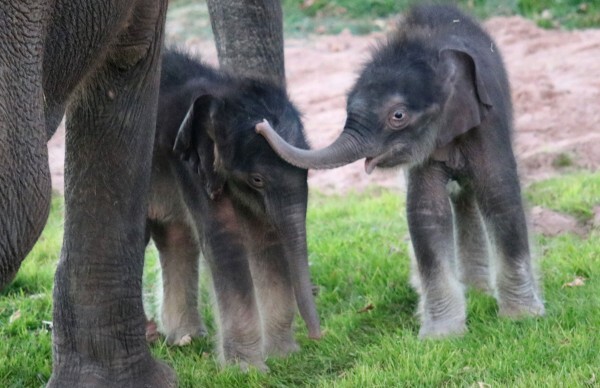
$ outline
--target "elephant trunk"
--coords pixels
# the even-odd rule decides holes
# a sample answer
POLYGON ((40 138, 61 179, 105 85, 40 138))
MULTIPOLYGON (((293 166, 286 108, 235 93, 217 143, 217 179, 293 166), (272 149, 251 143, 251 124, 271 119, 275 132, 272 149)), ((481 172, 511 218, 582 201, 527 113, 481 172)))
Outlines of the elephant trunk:
POLYGON ((306 253, 303 255, 299 254, 292 262, 290 268, 292 272, 292 282, 295 296, 299 311, 308 328, 308 336, 312 339, 317 339, 321 338, 321 333, 320 322, 312 290, 312 286, 308 264, 308 259, 306 253), (304 259, 298 259, 304 255, 304 259))
POLYGON ((366 151, 370 148, 369 143, 355 132, 351 132, 346 128, 336 140, 332 144, 325 148, 318 150, 307 150, 298 148, 291 145, 284 140, 279 135, 270 125, 265 119, 264 121, 256 125, 256 132, 265 137, 274 151, 283 159, 289 163, 300 168, 309 169, 329 169, 339 167, 353 162, 366 156, 366 151))
POLYGON ((313 293, 308 261, 306 234, 306 205, 304 204, 301 209, 296 208, 294 209, 287 208, 285 218, 288 220, 282 226, 281 234, 284 242, 284 251, 287 261, 295 297, 299 312, 306 324, 308 329, 308 336, 312 339, 317 339, 321 338, 321 332, 319 316, 317 311, 313 293))

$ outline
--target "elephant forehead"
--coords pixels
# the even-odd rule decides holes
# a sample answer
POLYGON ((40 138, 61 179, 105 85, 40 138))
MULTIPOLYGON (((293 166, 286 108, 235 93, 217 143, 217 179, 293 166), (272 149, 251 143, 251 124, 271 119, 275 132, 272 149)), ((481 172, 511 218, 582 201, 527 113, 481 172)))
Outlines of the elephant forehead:
POLYGON ((359 81, 351 94, 350 99, 367 101, 372 103, 378 101, 378 105, 385 104, 392 99, 401 99, 403 103, 413 109, 422 109, 434 103, 438 102, 442 89, 435 74, 429 66, 419 66, 415 63, 412 67, 392 68, 394 69, 384 68, 374 69, 369 72, 365 72, 359 81))

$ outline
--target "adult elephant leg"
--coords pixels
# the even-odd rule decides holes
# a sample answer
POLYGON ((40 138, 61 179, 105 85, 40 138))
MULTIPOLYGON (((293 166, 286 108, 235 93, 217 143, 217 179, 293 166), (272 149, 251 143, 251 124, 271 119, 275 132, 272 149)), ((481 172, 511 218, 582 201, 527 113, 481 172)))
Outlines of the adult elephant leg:
POLYGON ((22 1, 1 1, 0 6, 0 18, 2 26, 0 30, 0 290, 7 286, 16 274, 22 262, 37 240, 46 222, 49 209, 51 189, 46 142, 47 138, 43 113, 42 68, 43 46, 43 35, 47 24, 48 6, 36 5, 22 6, 22 1))
POLYGON ((208 6, 219 59, 221 66, 241 75, 263 79, 285 88, 285 79, 283 41, 283 29, 281 3, 277 0, 207 0, 208 6))
POLYGON ((454 245, 452 215, 449 199, 446 190, 448 178, 446 172, 437 164, 428 164, 421 166, 413 167, 408 173, 407 214, 410 235, 416 258, 421 289, 419 310, 422 323, 419 336, 423 338, 431 338, 462 334, 466 329, 466 306, 465 297, 454 267, 454 245))
POLYGON ((66 191, 65 234, 61 258, 56 272, 54 292, 53 373, 48 385, 52 387, 89 386, 174 386, 176 379, 171 369, 151 357, 145 339, 145 320, 142 303, 141 287, 144 247, 144 233, 159 77, 159 60, 167 2, 139 1, 132 10, 132 23, 122 32, 107 54, 105 60, 87 79, 70 105, 67 122, 66 191))
POLYGON ((204 255, 210 267, 215 295, 218 309, 219 331, 219 359, 222 364, 238 363, 244 371, 250 364, 264 371, 269 370, 264 362, 259 312, 248 260, 249 250, 244 244, 243 233, 231 201, 227 195, 223 194, 217 200, 209 201, 204 216, 203 226, 204 234, 204 255))
POLYGON ((450 195, 452 203, 452 208, 454 216, 454 227, 456 244, 457 260, 460 278, 462 282, 475 288, 487 292, 491 291, 490 278, 488 238, 482 217, 478 208, 475 196, 470 187, 463 187, 451 191, 450 195))

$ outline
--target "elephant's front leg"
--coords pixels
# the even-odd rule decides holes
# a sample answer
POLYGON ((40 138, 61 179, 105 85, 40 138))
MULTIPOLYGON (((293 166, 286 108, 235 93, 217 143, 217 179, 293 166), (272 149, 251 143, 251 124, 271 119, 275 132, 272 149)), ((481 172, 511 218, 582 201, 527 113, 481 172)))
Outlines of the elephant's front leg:
POLYGON ((419 311, 421 315, 422 324, 419 334, 421 338, 440 337, 462 334, 466 329, 466 309, 463 288, 457 277, 454 261, 455 250, 454 246, 452 216, 449 199, 446 190, 448 176, 439 164, 427 164, 410 169, 408 176, 407 214, 410 233, 418 268, 421 292, 419 311))
POLYGON ((261 316, 264 351, 266 355, 284 356, 300 349, 294 339, 293 322, 296 310, 296 303, 293 290, 288 263, 278 233, 264 224, 254 223, 248 229, 250 242, 253 251, 250 262, 254 286, 257 294, 259 309, 261 316))
POLYGON ((194 228, 184 221, 152 225, 152 237, 159 251, 162 272, 163 288, 163 297, 161 309, 161 323, 168 343, 181 346, 189 344, 192 338, 206 335, 206 330, 201 319, 198 309, 198 293, 200 249, 197 235, 194 228))
POLYGON ((204 253, 210 267, 218 310, 219 330, 219 356, 222 363, 238 363, 243 370, 247 369, 248 365, 252 365, 263 371, 267 370, 262 349, 262 341, 260 319, 248 258, 249 253, 244 241, 241 227, 230 200, 226 195, 222 195, 219 199, 208 203, 208 210, 204 222, 204 253))
MULTIPOLYGON (((136 22, 123 30, 94 72, 86 80, 71 103, 67 117, 65 200, 65 233, 62 253, 55 277, 53 323, 53 372, 48 387, 92 387, 139 386, 167 387, 176 385, 175 373, 164 364, 154 360, 149 351, 145 337, 145 319, 142 301, 142 282, 145 224, 159 80, 159 61, 166 2, 139 2, 132 6, 130 17, 136 22)), ((102 7, 117 7, 113 4, 91 5, 82 3, 79 17, 97 17, 91 25, 102 25, 109 14, 101 12, 102 7)), ((76 37, 84 42, 85 34, 76 37)))

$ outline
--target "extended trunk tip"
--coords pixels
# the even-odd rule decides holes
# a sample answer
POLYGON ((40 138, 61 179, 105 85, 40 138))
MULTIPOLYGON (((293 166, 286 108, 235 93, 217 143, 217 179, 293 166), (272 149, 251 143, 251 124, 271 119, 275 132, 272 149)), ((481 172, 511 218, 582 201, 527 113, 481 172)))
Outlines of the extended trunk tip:
MULTIPOLYGON (((301 309, 301 314, 305 322, 306 326, 308 330, 308 337, 314 340, 318 340, 322 338, 322 334, 320 322, 317 311, 315 306, 307 314, 303 314, 301 309)), ((308 312, 304 310, 305 313, 308 312)))
POLYGON ((266 132, 270 131, 274 131, 272 127, 271 127, 269 123, 266 119, 262 119, 264 120, 255 125, 255 129, 256 133, 263 135, 266 132))

